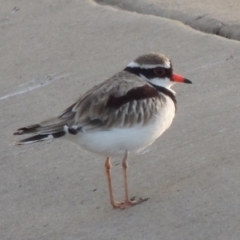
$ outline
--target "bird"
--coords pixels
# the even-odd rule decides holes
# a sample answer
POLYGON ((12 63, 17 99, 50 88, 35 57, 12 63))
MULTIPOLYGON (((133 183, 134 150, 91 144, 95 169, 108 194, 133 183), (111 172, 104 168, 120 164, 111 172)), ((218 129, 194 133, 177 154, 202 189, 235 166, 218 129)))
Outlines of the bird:
POLYGON ((129 154, 133 152, 138 153, 144 150, 163 134, 170 126, 175 116, 177 103, 175 91, 170 88, 176 83, 192 83, 189 79, 173 72, 172 61, 162 53, 154 52, 139 56, 122 70, 103 82, 94 86, 58 116, 35 124, 20 128, 13 135, 32 134, 32 136, 18 141, 15 145, 21 145, 59 138, 67 139, 79 145, 83 148, 89 151, 97 154, 105 158, 105 170, 107 178, 110 201, 113 208, 124 209, 144 202, 148 199, 139 198, 139 199, 129 197, 128 175, 128 162, 129 154), (124 201, 120 202, 115 200, 112 182, 112 168, 111 157, 123 156, 122 165, 124 181, 125 196, 124 201))

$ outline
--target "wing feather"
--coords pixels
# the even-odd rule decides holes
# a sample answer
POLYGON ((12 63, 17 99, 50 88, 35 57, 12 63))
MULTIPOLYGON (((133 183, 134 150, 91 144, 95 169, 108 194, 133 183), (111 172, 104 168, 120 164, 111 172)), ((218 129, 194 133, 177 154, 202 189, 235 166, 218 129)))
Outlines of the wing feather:
POLYGON ((65 130, 64 126, 68 126, 71 131, 75 133, 76 131, 91 132, 102 130, 107 130, 114 127, 130 127, 135 124, 142 125, 146 124, 152 117, 158 115, 160 109, 166 101, 165 96, 157 91, 155 88, 137 76, 126 71, 122 71, 106 81, 94 87, 87 92, 58 116, 39 123, 18 129, 13 135, 32 134, 37 134, 36 136, 19 141, 18 144, 22 144, 45 140, 50 136, 55 137, 63 136, 65 134, 65 130))
POLYGON ((161 104, 164 100, 164 96, 159 94, 157 90, 137 76, 127 72, 120 72, 105 82, 96 86, 79 99, 78 101, 65 111, 60 117, 61 118, 67 117, 74 118, 72 125, 79 130, 86 131, 106 130, 113 127, 129 127, 134 124, 145 124, 158 110, 161 104))

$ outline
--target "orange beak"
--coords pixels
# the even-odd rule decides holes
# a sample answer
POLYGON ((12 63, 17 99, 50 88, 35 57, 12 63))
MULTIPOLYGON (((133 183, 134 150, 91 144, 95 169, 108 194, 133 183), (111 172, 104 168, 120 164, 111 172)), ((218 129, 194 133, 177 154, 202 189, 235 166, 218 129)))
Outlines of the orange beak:
POLYGON ((186 83, 190 84, 193 83, 189 80, 178 74, 173 73, 171 79, 171 80, 175 82, 186 83))

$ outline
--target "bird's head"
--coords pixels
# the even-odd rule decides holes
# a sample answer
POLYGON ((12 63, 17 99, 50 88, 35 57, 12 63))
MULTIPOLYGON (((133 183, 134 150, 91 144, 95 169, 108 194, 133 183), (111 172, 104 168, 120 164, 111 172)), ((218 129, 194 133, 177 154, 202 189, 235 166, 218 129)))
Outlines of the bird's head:
POLYGON ((173 85, 177 82, 184 83, 192 83, 191 81, 178 74, 174 73, 173 72, 172 64, 169 58, 162 54, 156 53, 152 53, 140 56, 133 61, 134 62, 129 63, 125 70, 135 74, 137 75, 148 82, 154 86, 159 86, 164 87, 170 89, 172 85, 173 85))

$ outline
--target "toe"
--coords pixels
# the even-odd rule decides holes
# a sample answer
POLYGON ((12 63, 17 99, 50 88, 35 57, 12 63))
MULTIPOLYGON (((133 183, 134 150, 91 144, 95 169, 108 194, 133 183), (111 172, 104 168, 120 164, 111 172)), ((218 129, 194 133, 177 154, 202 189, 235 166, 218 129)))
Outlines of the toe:
POLYGON ((149 199, 147 198, 140 198, 137 200, 135 200, 135 197, 131 198, 130 200, 126 200, 121 206, 120 209, 122 209, 122 210, 127 208, 128 207, 134 206, 143 202, 147 201, 149 199))

